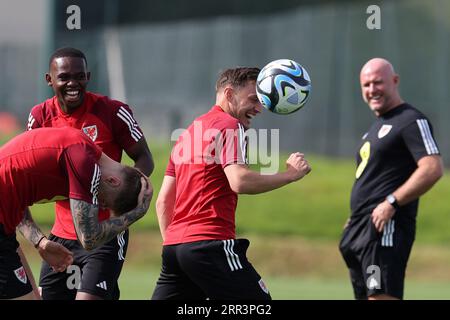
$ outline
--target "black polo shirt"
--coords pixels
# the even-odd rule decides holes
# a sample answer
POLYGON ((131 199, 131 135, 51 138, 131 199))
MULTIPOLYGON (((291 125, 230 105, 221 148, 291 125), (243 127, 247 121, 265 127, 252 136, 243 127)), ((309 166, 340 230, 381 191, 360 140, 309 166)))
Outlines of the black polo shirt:
MULTIPOLYGON (((351 195, 351 204, 352 216, 371 213, 374 208, 408 179, 417 167, 417 161, 424 156, 439 154, 439 150, 435 141, 431 124, 427 118, 419 111, 407 103, 404 103, 377 118, 367 133, 363 136, 356 155, 357 168, 356 176, 351 195)), ((416 218, 418 203, 417 199, 400 208, 401 213, 416 218)))

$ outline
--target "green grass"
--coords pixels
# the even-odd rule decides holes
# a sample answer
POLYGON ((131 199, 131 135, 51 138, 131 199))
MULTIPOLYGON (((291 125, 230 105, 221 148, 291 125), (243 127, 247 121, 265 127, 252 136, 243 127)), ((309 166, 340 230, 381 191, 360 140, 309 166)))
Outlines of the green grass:
MULTIPOLYGON (((273 299, 280 300, 346 300, 353 299, 353 293, 349 279, 335 279, 292 277, 264 277, 264 280, 270 291, 273 299)), ((150 299, 159 274, 159 270, 126 268, 122 274, 120 279, 121 299, 126 300, 133 300, 150 299)), ((450 282, 407 281, 405 288, 405 299, 443 299, 447 300, 450 299, 450 282)))
MULTIPOLYGON (((284 300, 325 299, 353 299, 352 292, 348 279, 333 279, 307 278, 283 277, 264 277, 264 280, 270 291, 273 299, 284 300)), ((136 267, 125 264, 120 277, 119 282, 121 293, 121 300, 147 300, 151 298, 159 274, 159 270, 154 268, 136 267)), ((433 295, 436 285, 428 285, 429 291, 428 296, 433 297, 439 296, 442 298, 446 296, 450 298, 450 285, 447 284, 447 290, 444 289, 443 283, 438 292, 433 295)), ((39 273, 40 265, 37 260, 32 260, 30 264, 35 278, 39 273)))
MULTIPOLYGON (((236 216, 238 236, 250 234, 252 242, 251 259, 264 277, 274 299, 353 299, 352 291, 343 262, 336 250, 343 223, 349 215, 349 197, 354 175, 354 164, 352 160, 332 159, 326 157, 306 155, 314 171, 301 181, 264 194, 240 197, 236 216), (290 246, 277 247, 282 242, 287 240, 290 246)), ((450 184, 450 179, 447 174, 438 184, 421 199, 416 242, 408 269, 412 277, 406 279, 405 299, 450 299, 450 281, 446 271, 449 264, 448 255, 442 256, 442 250, 436 249, 445 247, 450 239, 449 227, 447 223, 450 210, 450 202, 446 200, 450 184)), ((150 241, 143 238, 137 245, 136 250, 129 253, 120 280, 122 299, 149 299, 153 291, 159 271, 160 257, 160 239, 150 241), (149 246, 159 249, 149 250, 149 246)), ((164 173, 169 153, 169 146, 150 145, 156 165, 155 171, 151 179, 155 189, 155 195, 150 209, 146 216, 132 227, 132 231, 142 231, 146 234, 158 231, 154 205, 164 173)), ((34 205, 32 211, 35 219, 39 224, 49 227, 54 221, 53 204, 34 205)), ((38 258, 30 259, 35 276, 39 274, 38 258)), ((282 155, 280 163, 286 159, 287 155, 282 155)), ((124 162, 130 163, 129 159, 125 157, 124 162)), ((132 243, 136 243, 136 235, 132 243)))
MULTIPOLYGON (((272 277, 263 278, 271 293, 272 298, 278 300, 346 300, 353 299, 353 291, 349 279, 345 278, 338 278, 326 279, 318 277, 272 277)), ((121 299, 127 300, 131 299, 133 300, 150 299, 159 274, 159 270, 153 269, 147 269, 125 268, 120 279, 121 299)), ((446 300, 450 299, 450 283, 448 282, 407 280, 405 287, 405 294, 404 298, 408 300, 427 299, 437 300, 444 299, 446 300)))
MULTIPOLYGON (((312 155, 306 155, 312 167, 312 172, 302 180, 271 192, 258 195, 240 195, 236 217, 237 233, 258 233, 276 235, 296 235, 312 239, 338 240, 342 230, 342 226, 349 215, 349 198, 354 176, 355 167, 352 160, 335 159, 312 155)), ((450 242, 450 234, 448 224, 442 222, 447 220, 450 213, 450 201, 446 201, 447 195, 450 188, 450 178, 447 173, 426 195, 421 198, 418 222, 417 240, 424 243, 438 243, 442 244, 450 242)), ((150 209, 146 216, 135 224, 134 228, 158 230, 154 205, 163 177, 169 153, 169 146, 156 145, 150 145, 154 158, 156 168, 151 178, 155 191, 150 209)), ((49 226, 54 222, 53 204, 34 205, 32 210, 36 222, 49 226)), ((287 159, 287 155, 281 155, 280 165, 287 159)), ((129 159, 125 157, 124 162, 130 163, 129 159)))
MULTIPOLYGON (((277 277, 264 277, 264 280, 269 289, 273 299, 282 300, 324 299, 353 299, 352 292, 349 281, 342 279, 337 279, 328 280, 312 278, 299 278, 277 277)), ((121 299, 127 300, 131 299, 134 300, 149 299, 153 292, 159 274, 159 270, 133 269, 132 272, 123 272, 120 279, 121 299)), ((446 291, 450 295, 450 289, 446 291)))
MULTIPOLYGON (((353 293, 349 279, 343 278, 297 277, 273 277, 262 277, 270 291, 272 298, 276 300, 349 300, 353 299, 353 293)), ((159 270, 154 268, 136 267, 125 263, 119 282, 121 293, 121 300, 149 300, 153 292, 159 274, 159 270)), ((448 282, 407 280, 405 288, 405 299, 410 300, 446 300, 450 299, 450 283, 448 282)), ((40 265, 37 260, 31 260, 31 267, 36 278, 39 273, 39 269, 40 265)))

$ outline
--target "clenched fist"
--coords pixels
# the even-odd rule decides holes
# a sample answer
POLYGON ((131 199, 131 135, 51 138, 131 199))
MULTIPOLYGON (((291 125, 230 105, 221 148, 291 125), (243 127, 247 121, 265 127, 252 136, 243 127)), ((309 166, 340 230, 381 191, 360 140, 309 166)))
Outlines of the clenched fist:
POLYGON ((297 152, 296 153, 292 153, 287 160, 286 163, 287 172, 289 173, 292 179, 293 182, 302 178, 311 171, 311 168, 308 162, 304 157, 304 154, 297 152))

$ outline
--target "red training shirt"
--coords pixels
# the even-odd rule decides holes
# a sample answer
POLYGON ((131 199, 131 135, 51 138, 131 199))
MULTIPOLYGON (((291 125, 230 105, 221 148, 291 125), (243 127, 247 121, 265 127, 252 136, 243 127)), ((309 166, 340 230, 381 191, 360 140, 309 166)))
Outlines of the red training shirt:
MULTIPOLYGON (((80 129, 88 136, 101 148, 104 153, 117 162, 121 162, 122 150, 126 150, 135 144, 142 138, 143 134, 133 116, 131 109, 126 105, 119 101, 112 100, 105 96, 99 95, 86 91, 82 105, 70 114, 66 114, 61 110, 58 100, 55 96, 32 108, 29 116, 27 129, 29 130, 41 127, 71 127, 80 129)), ((75 240, 77 238, 70 209, 70 205, 68 200, 56 201, 56 211, 55 222, 51 232, 55 235, 62 238, 75 240)), ((99 209, 99 221, 107 219, 110 215, 109 210, 99 209)))
POLYGON ((101 156, 102 152, 95 144, 80 131, 68 128, 62 129, 55 129, 44 128, 20 134, 0 148, 0 223, 4 226, 5 234, 12 234, 23 218, 26 207, 39 202, 48 202, 56 199, 71 198, 81 200, 93 204, 97 204, 97 196, 101 173, 97 162, 101 156))
POLYGON ((172 151, 165 175, 176 177, 176 197, 173 218, 166 231, 164 245, 183 243, 205 240, 212 240, 231 239, 235 238, 235 212, 237 204, 237 194, 232 191, 224 171, 227 165, 235 163, 245 163, 245 147, 244 130, 237 119, 226 113, 218 106, 214 106, 209 112, 197 118, 184 132, 177 141, 172 151))

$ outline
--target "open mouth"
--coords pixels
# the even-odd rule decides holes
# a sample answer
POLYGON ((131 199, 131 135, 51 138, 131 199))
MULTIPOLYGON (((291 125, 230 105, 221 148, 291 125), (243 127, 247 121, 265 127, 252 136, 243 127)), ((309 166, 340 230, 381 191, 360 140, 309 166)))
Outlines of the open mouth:
POLYGON ((78 90, 73 90, 73 89, 71 90, 66 90, 64 96, 65 96, 65 100, 68 101, 74 102, 79 100, 81 96, 81 91, 77 89, 78 90))
POLYGON ((382 96, 381 95, 378 95, 370 97, 370 101, 373 102, 379 102, 381 100, 382 96))

